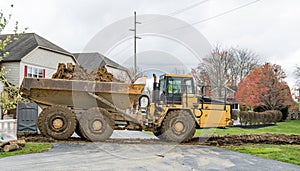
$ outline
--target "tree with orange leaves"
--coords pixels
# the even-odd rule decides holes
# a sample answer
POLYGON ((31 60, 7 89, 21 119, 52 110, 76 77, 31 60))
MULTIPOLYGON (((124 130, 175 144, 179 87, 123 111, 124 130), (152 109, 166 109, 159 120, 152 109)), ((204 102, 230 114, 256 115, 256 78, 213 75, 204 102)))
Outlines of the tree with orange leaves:
POLYGON ((245 104, 251 106, 252 108, 261 107, 267 110, 280 110, 284 108, 293 104, 293 100, 291 95, 290 88, 284 80, 286 76, 285 72, 282 70, 280 65, 266 63, 265 65, 254 68, 239 84, 238 89, 235 95, 236 100, 241 104, 245 104))

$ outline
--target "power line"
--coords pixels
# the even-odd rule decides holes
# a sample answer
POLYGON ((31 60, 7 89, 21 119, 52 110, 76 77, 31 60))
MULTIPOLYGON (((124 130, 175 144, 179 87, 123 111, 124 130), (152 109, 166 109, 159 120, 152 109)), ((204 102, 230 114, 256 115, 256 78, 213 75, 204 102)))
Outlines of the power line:
POLYGON ((251 2, 250 2, 246 4, 242 5, 227 11, 221 13, 211 17, 207 18, 191 24, 191 25, 195 25, 200 23, 208 21, 218 17, 220 17, 227 14, 235 11, 248 6, 258 2, 261 0, 256 0, 251 2))
POLYGON ((177 30, 182 29, 186 27, 188 27, 202 23, 216 18, 220 17, 229 13, 231 13, 242 8, 244 8, 260 1, 262 0, 256 0, 251 2, 250 2, 234 8, 227 11, 223 12, 211 17, 201 20, 185 26, 179 27, 169 31, 168 31, 164 33, 171 32, 177 30))
MULTIPOLYGON (((171 17, 184 12, 188 10, 196 7, 204 3, 210 1, 208 0, 202 0, 204 1, 197 2, 186 7, 185 8, 176 10, 171 13, 170 13, 166 15, 171 17)), ((144 21, 143 23, 147 24, 155 22, 161 19, 158 17, 154 17, 154 18, 147 20, 149 21, 144 21)))
POLYGON ((210 0, 204 0, 202 1, 201 1, 186 7, 182 9, 177 10, 167 15, 169 16, 173 16, 181 13, 188 10, 196 7, 210 0))
POLYGON ((126 52, 132 47, 133 47, 133 43, 131 42, 130 44, 118 51, 114 54, 113 55, 117 57, 124 54, 126 52))

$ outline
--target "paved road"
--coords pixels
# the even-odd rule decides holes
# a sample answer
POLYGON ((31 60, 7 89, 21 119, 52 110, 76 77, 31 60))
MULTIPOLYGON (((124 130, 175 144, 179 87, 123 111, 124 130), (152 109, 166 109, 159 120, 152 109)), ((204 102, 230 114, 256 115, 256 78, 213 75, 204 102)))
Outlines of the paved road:
POLYGON ((148 145, 144 144, 124 144, 102 143, 92 143, 88 144, 78 143, 60 143, 56 144, 53 144, 53 148, 48 152, 37 154, 24 155, 0 159, 0 170, 3 171, 9 170, 18 171, 33 170, 31 171, 42 170, 71 170, 137 170, 209 170, 256 170, 265 171, 288 170, 300 170, 300 166, 293 165, 276 161, 261 158, 250 155, 233 152, 214 147, 202 146, 165 145, 153 144, 148 145))
MULTIPOLYGON (((114 130, 113 133, 110 138, 115 139, 128 139, 132 138, 136 139, 140 138, 138 139, 159 139, 156 136, 144 133, 145 132, 137 131, 120 130, 114 130)), ((73 137, 77 137, 79 136, 75 133, 71 136, 73 137)))
POLYGON ((117 139, 127 139, 132 138, 149 139, 159 139, 156 136, 144 133, 140 131, 136 131, 120 130, 114 130, 114 131, 110 138, 117 139))

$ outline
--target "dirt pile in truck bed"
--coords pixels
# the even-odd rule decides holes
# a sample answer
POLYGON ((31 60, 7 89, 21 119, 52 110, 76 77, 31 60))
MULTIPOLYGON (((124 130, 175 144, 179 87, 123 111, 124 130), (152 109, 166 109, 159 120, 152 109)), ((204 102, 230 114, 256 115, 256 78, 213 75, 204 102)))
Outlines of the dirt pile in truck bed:
POLYGON ((63 63, 59 63, 58 66, 56 73, 55 72, 52 76, 53 79, 59 79, 78 80, 84 80, 95 81, 106 82, 119 81, 115 79, 114 80, 113 74, 108 72, 106 68, 104 66, 97 68, 90 73, 88 73, 79 65, 74 65, 71 63, 67 63, 67 65, 63 63))

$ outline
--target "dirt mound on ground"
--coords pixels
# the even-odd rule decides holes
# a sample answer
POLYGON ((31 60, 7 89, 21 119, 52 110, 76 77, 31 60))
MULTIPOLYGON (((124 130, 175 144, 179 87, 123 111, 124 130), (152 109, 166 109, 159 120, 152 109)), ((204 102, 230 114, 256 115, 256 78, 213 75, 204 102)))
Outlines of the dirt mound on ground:
POLYGON ((217 146, 238 145, 251 143, 252 144, 279 144, 277 145, 284 144, 295 144, 300 145, 300 135, 296 135, 276 134, 271 134, 267 133, 265 134, 250 134, 224 135, 215 135, 208 137, 196 137, 191 140, 188 144, 195 145, 201 144, 217 146))
POLYGON ((51 143, 56 142, 58 141, 50 137, 45 137, 39 134, 21 134, 23 133, 17 135, 18 137, 18 139, 23 139, 27 142, 47 142, 51 143))
MULTIPOLYGON (((296 135, 274 134, 238 134, 236 135, 214 135, 206 137, 204 136, 198 137, 194 137, 191 141, 184 143, 180 143, 183 145, 199 145, 222 146, 236 145, 249 144, 289 144, 300 145, 300 135, 296 135)), ((92 143, 80 138, 70 138, 67 140, 55 140, 49 137, 44 137, 41 135, 34 135, 23 135, 22 137, 28 142, 61 142, 84 143, 92 143)), ((102 143, 108 143, 129 144, 173 144, 175 143, 166 142, 155 139, 109 139, 102 143)))

